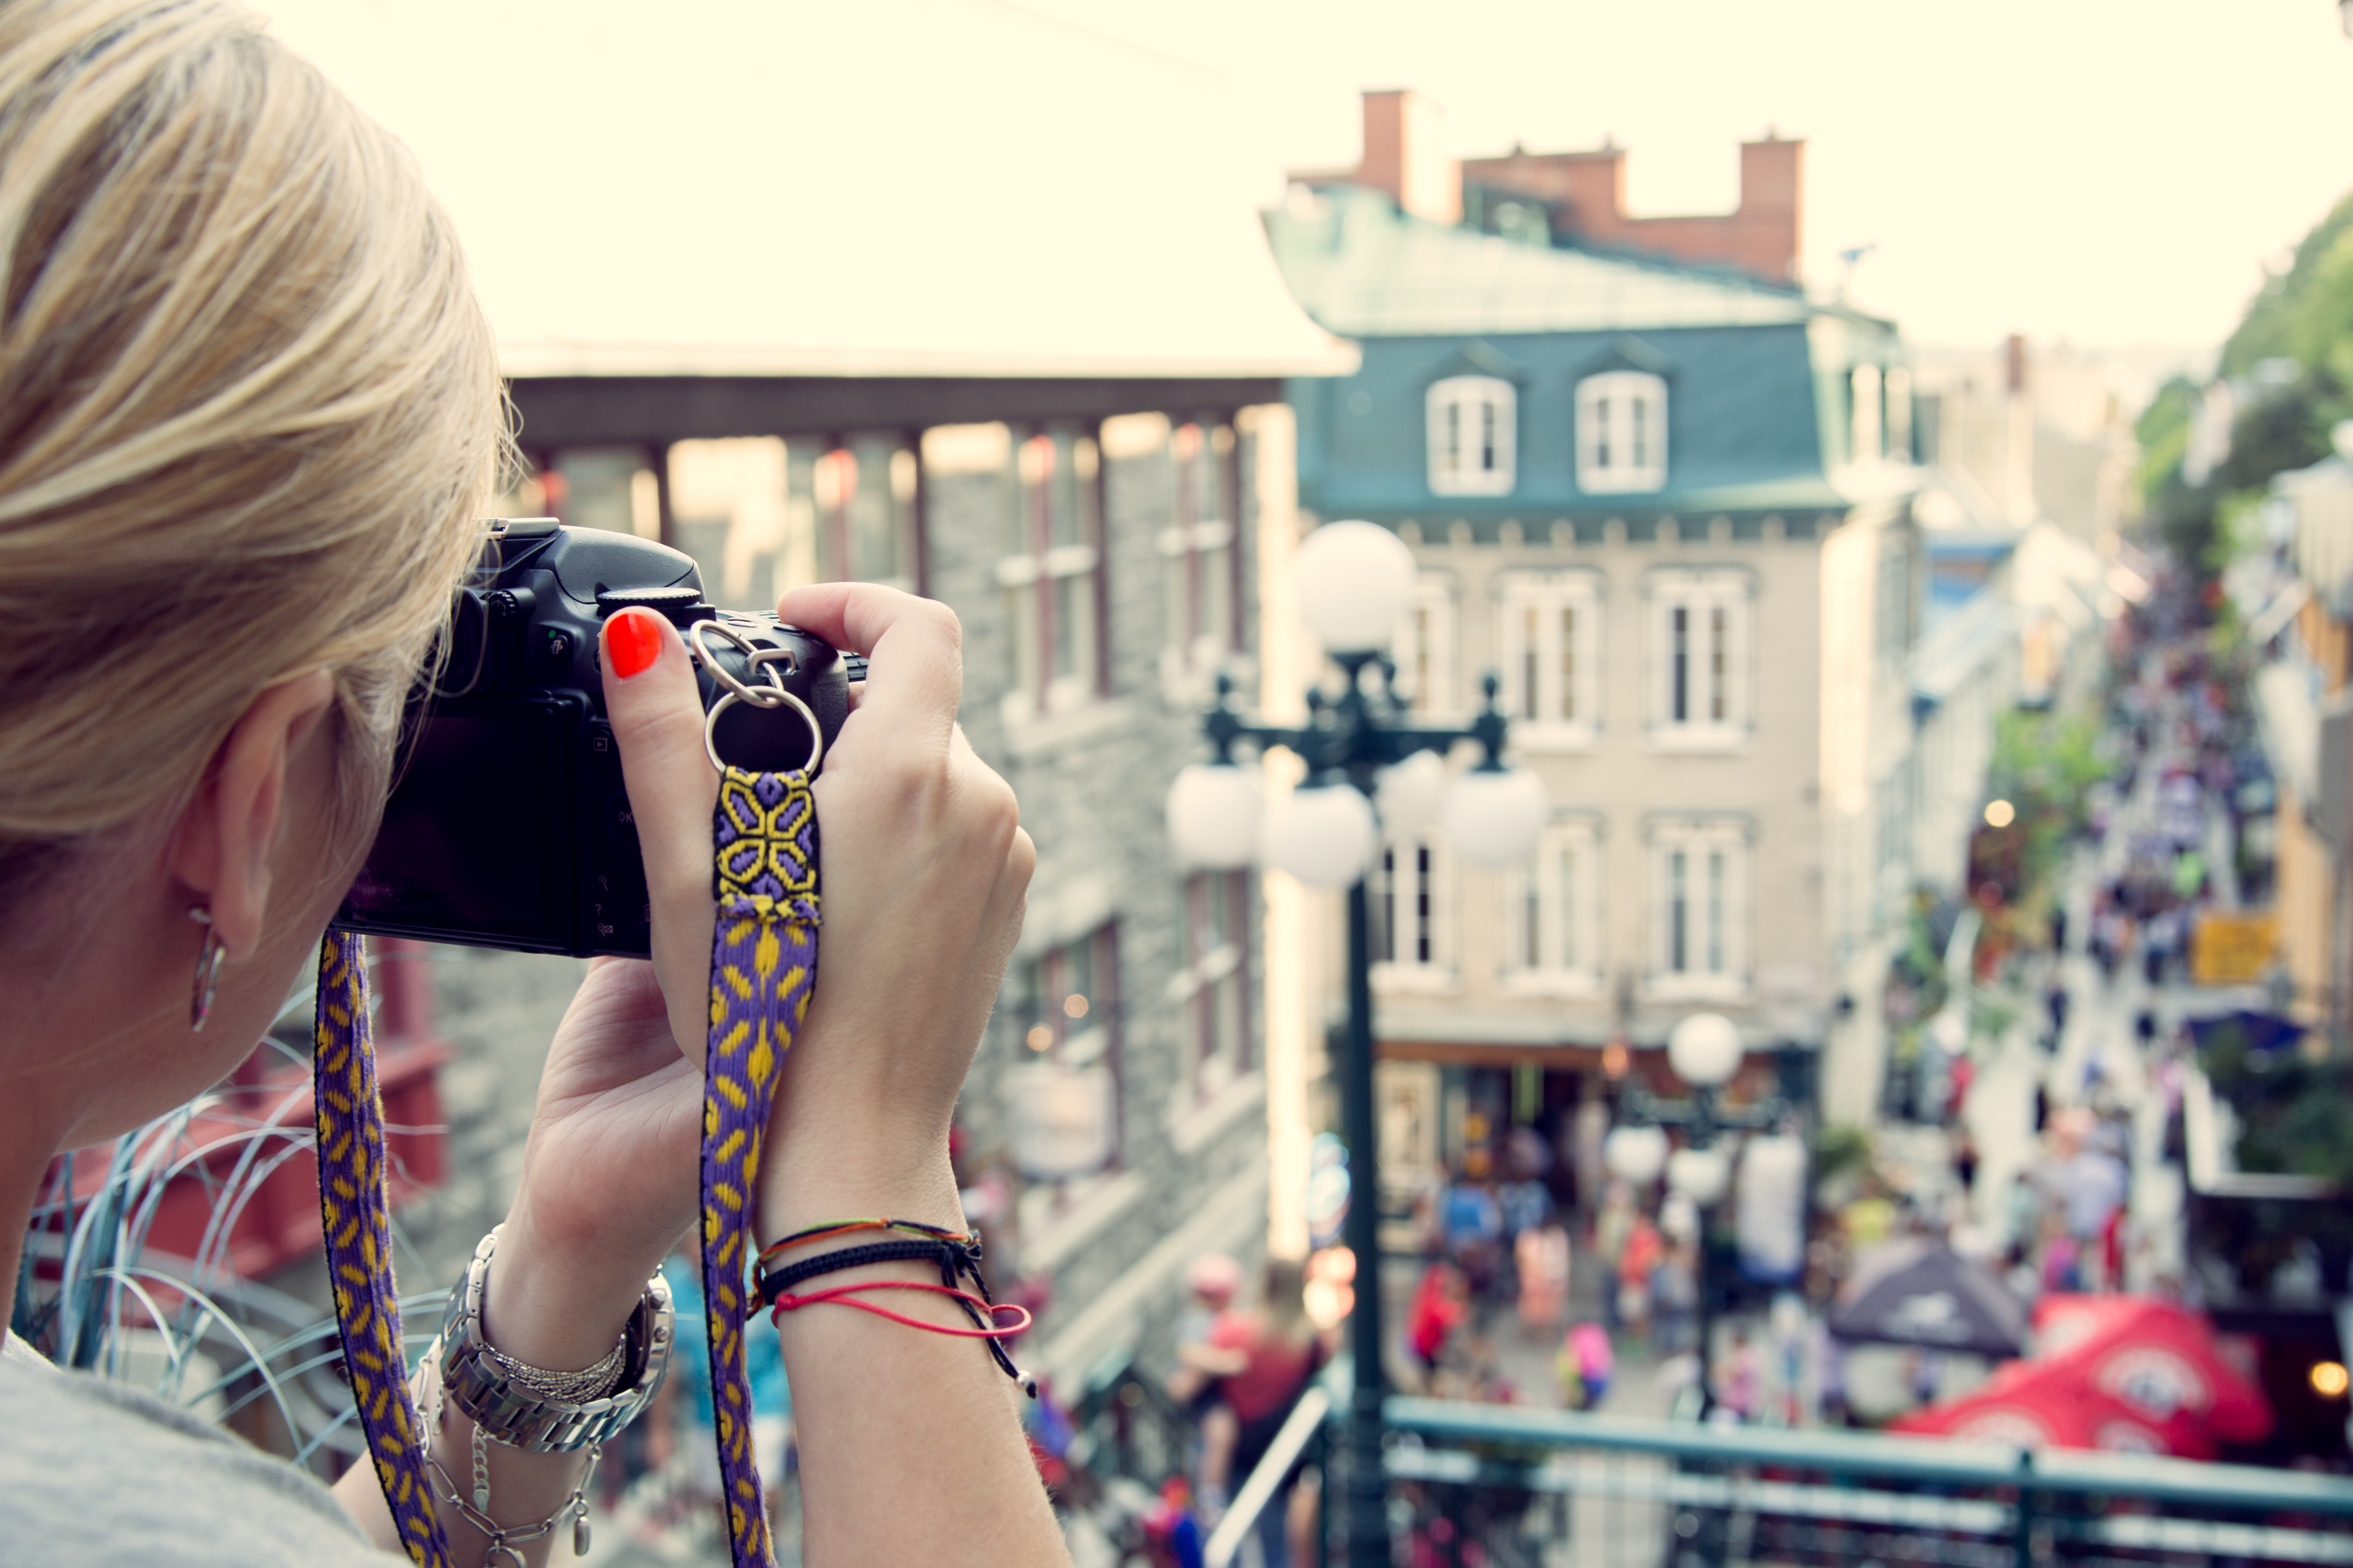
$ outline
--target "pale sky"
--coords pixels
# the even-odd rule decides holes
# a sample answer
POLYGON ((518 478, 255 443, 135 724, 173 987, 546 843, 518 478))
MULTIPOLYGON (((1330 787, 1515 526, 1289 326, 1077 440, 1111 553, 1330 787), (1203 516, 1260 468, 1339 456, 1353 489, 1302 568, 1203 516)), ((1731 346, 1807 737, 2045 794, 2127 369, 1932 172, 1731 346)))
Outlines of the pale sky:
POLYGON ((1229 85, 1252 141, 1278 165, 1345 164, 1357 150, 1359 88, 1413 86, 1441 102, 1454 154, 1590 148, 1610 134, 1628 151, 1629 205, 1640 215, 1727 209, 1736 198, 1736 142, 1773 129, 1806 139, 1808 276, 1834 281, 1840 249, 1876 242, 1852 281, 1855 301, 1894 316, 1915 342, 1970 344, 2016 331, 2086 344, 2212 344, 2228 333, 2262 272, 2353 184, 2353 51, 2332 0, 1019 0, 1019 6, 1214 69, 1229 85))
MULTIPOLYGON (((1028 260, 975 253, 970 239, 1006 199, 987 187, 998 142, 1027 161, 1068 153, 1067 185, 1018 181, 1025 229, 1050 256, 1149 220, 1154 194, 1124 174, 1167 180, 1170 144, 1198 149, 1198 166, 1166 198, 1189 225, 1238 233, 1234 217, 1278 196, 1284 166, 1346 164, 1357 153, 1360 88, 1413 86, 1443 104, 1451 153, 1592 148, 1609 134, 1629 151, 1629 199, 1637 215, 1726 209, 1736 197, 1736 142, 1772 129, 1807 140, 1806 268, 1816 283, 1835 282, 1841 248, 1874 243, 1851 293, 1923 344, 1988 344, 2011 331, 2091 346, 2212 345, 2227 333, 2262 274, 2353 182, 2353 52, 2331 0, 1993 0, 1936 5, 1875 0, 257 0, 288 36, 414 145, 459 222, 501 325, 570 309, 564 296, 636 298, 698 268, 799 266, 810 300, 894 267, 919 290, 924 268, 1000 266, 1017 282, 1028 260), (809 221, 896 186, 906 199, 890 229, 809 221), (740 219, 699 237, 693 226, 742 195, 776 212, 773 233, 740 219)), ((1166 307, 1176 289, 1141 259, 1131 294, 1104 265, 1082 269, 1101 286, 1069 310, 1098 322, 1166 307)), ((699 331, 726 295, 705 289, 638 333, 699 331)), ((1232 297, 1258 296, 1237 262, 1232 297)))

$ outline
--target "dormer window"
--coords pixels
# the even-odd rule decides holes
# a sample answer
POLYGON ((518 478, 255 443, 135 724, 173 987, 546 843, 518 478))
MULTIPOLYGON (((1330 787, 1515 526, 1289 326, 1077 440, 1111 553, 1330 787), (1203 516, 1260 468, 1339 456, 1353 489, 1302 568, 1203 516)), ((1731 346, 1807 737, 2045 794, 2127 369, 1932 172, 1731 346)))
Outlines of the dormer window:
POLYGON ((1432 493, 1442 496, 1494 496, 1511 493, 1515 480, 1516 390, 1509 381, 1489 376, 1452 376, 1432 384, 1427 395, 1429 484, 1432 493))
POLYGON ((1636 371, 1612 371, 1587 377, 1577 386, 1576 413, 1578 488, 1589 494, 1649 492, 1664 489, 1667 474, 1667 388, 1660 375, 1636 371))

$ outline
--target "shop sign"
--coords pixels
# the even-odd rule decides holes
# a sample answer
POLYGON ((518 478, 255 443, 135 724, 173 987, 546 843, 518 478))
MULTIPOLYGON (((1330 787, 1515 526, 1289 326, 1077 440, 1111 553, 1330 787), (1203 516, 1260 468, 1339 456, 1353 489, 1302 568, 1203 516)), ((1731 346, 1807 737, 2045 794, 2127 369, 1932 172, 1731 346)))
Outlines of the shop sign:
POLYGON ((1114 1093, 1111 1071, 1103 1066, 1072 1067, 1052 1062, 1033 1062, 1016 1068, 1008 1075, 1011 1139, 1016 1164, 1025 1177, 1034 1181, 1056 1181, 1091 1173, 1103 1168, 1113 1152, 1114 1093))

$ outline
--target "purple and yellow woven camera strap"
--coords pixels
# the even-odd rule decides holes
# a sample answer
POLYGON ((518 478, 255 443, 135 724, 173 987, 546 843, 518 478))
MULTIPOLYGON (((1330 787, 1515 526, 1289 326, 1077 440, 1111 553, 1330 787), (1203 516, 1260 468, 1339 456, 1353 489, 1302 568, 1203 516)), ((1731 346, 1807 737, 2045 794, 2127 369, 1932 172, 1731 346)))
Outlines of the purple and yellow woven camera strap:
POLYGON ((314 1106, 323 1237, 336 1317, 357 1417, 403 1547, 422 1568, 451 1568, 448 1547, 438 1521, 426 1467, 428 1457, 402 1352, 399 1308, 392 1273, 385 1174, 385 1137, 369 1025, 366 970, 361 936, 330 931, 322 945, 315 1014, 314 1106))
MULTIPOLYGON (((818 844, 814 805, 807 773, 757 773, 725 768, 713 823, 717 916, 712 959, 701 1165, 702 1273, 720 1471, 734 1568, 768 1568, 773 1559, 753 1439, 744 1333, 751 1305, 745 1286, 754 1194, 764 1137, 784 1059, 807 1008, 817 962, 818 915, 818 844)), ((384 1124, 368 1026, 365 966, 359 936, 330 931, 322 948, 316 1017, 315 1100, 324 1239, 339 1328, 361 1427, 403 1545, 420 1568, 453 1568, 429 1488, 421 1421, 408 1388, 390 1255, 384 1124)))
POLYGON ((723 768, 714 825, 717 915, 712 949, 701 1169, 703 1281, 719 1462, 733 1568, 764 1568, 773 1561, 751 1429, 752 1414, 744 1332, 750 1307, 746 1288, 754 1194, 764 1137, 784 1059, 806 1015, 815 977, 819 916, 817 823, 807 773, 756 773, 723 768))

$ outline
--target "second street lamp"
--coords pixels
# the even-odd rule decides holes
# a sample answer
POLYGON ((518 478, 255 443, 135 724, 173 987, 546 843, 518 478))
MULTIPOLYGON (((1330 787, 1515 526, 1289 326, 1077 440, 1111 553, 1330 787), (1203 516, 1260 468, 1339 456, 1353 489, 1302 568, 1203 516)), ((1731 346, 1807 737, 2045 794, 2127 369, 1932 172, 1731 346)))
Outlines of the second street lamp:
POLYGON ((1712 1331, 1709 1215, 1729 1186, 1730 1160, 1716 1142, 1720 1130, 1767 1126, 1779 1118, 1778 1107, 1746 1110, 1719 1107, 1716 1095, 1739 1069, 1746 1050, 1736 1025, 1719 1014, 1703 1012, 1686 1016, 1671 1030, 1667 1049, 1670 1067, 1693 1094, 1683 1102, 1659 1100, 1637 1085, 1630 1087, 1623 1107, 1630 1124, 1610 1136, 1628 1139, 1647 1130, 1641 1150, 1654 1174, 1662 1163, 1670 1188, 1689 1201, 1699 1216, 1695 1267, 1697 1295, 1697 1368, 1703 1415, 1715 1405, 1710 1359, 1712 1331), (1675 1124, 1686 1129, 1685 1146, 1667 1155, 1662 1124, 1675 1124))
POLYGON ((1249 863, 1254 837, 1258 858, 1313 886, 1347 889, 1348 956, 1345 1038, 1337 1068, 1351 1188, 1343 1235, 1357 1266, 1351 1336, 1355 1376, 1347 1436, 1348 1485, 1343 1506, 1351 1568, 1388 1568, 1391 1561, 1383 1461, 1384 1338, 1378 1245, 1379 1174, 1374 1090, 1373 934, 1366 878, 1384 830, 1395 838, 1441 821, 1460 858, 1473 865, 1505 866, 1531 857, 1549 809, 1540 782, 1502 762, 1507 725, 1495 702, 1496 679, 1487 677, 1483 709, 1466 728, 1418 725, 1392 689, 1393 668, 1379 651, 1409 604, 1416 570, 1410 552, 1392 532, 1367 522, 1327 523, 1303 541, 1296 562, 1303 616, 1344 676, 1336 697, 1310 691, 1308 722, 1296 728, 1250 722, 1228 706, 1229 683, 1220 677, 1216 705, 1203 719, 1214 760, 1182 771, 1168 798, 1169 826, 1180 856, 1196 866, 1234 868, 1249 863), (1239 743, 1292 750, 1307 767, 1304 785, 1276 802, 1233 759, 1239 743), (1461 741, 1477 742, 1484 754, 1470 772, 1448 781, 1441 757, 1461 741))

